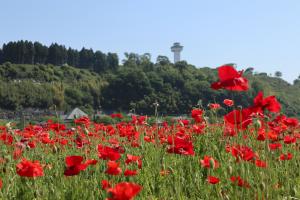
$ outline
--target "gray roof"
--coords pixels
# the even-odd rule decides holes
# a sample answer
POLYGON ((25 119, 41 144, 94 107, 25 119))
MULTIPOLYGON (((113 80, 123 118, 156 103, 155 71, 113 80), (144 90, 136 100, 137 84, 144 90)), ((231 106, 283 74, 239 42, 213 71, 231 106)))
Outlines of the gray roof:
POLYGON ((76 109, 73 109, 70 113, 66 115, 65 119, 67 120, 71 120, 85 116, 89 116, 88 115, 78 108, 74 108, 76 109))

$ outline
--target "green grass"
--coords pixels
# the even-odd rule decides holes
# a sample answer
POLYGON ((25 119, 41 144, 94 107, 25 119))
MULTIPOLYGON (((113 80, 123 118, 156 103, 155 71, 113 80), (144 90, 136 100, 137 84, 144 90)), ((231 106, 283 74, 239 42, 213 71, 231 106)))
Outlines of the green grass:
MULTIPOLYGON (((12 159, 14 146, 5 145, 1 144, 1 157, 5 159, 5 163, 0 164, 0 176, 3 182, 3 187, 0 191, 0 199, 104 199, 108 197, 107 192, 101 189, 101 181, 105 179, 110 181, 114 184, 125 181, 140 184, 143 188, 135 199, 236 199, 280 199, 292 197, 300 197, 300 179, 299 168, 300 162, 298 144, 283 145, 283 152, 289 152, 294 155, 293 159, 288 161, 278 161, 280 152, 270 152, 266 147, 269 141, 259 142, 249 133, 245 133, 249 136, 246 140, 241 136, 234 138, 223 138, 222 128, 208 127, 203 135, 193 135, 193 140, 195 156, 188 156, 166 153, 166 145, 155 145, 144 141, 143 136, 145 132, 145 127, 137 127, 141 134, 140 147, 134 148, 127 144, 124 145, 126 151, 121 160, 121 169, 125 170, 124 160, 127 154, 142 156, 143 166, 138 175, 133 177, 113 176, 105 174, 106 162, 98 158, 96 146, 101 143, 100 139, 90 138, 91 143, 78 150, 74 145, 62 147, 58 144, 52 145, 38 143, 36 148, 25 150, 22 156, 30 160, 39 160, 44 166, 44 176, 35 178, 20 177, 16 173, 16 164, 21 161, 12 159), (254 163, 244 161, 236 162, 235 158, 225 150, 225 144, 243 144, 253 148, 260 158, 268 163, 267 168, 257 168, 254 163), (89 167, 76 176, 67 177, 63 175, 65 166, 64 159, 70 155, 80 155, 90 159, 99 159, 97 165, 89 167), (220 167, 216 169, 204 169, 199 162, 205 154, 211 156, 220 162, 220 167), (231 184, 230 177, 239 175, 252 186, 248 189, 231 184), (220 178, 220 183, 211 186, 206 180, 208 174, 220 178), (160 170, 167 170, 171 173, 164 176, 160 174, 160 170)), ((103 135, 103 132, 98 132, 98 135, 103 135)), ((119 141, 125 141, 123 137, 119 141)), ((178 130, 174 129, 173 134, 178 130)))

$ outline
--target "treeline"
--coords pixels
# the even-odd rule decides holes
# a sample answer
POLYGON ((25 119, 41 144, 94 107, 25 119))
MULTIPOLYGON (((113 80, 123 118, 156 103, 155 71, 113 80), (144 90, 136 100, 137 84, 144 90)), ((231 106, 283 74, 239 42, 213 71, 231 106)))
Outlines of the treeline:
POLYGON ((16 42, 8 42, 7 44, 3 44, 2 49, 0 49, 0 64, 5 62, 9 62, 17 64, 52 64, 57 66, 64 65, 68 65, 76 67, 85 69, 89 69, 99 73, 109 69, 116 69, 119 65, 119 61, 117 53, 109 53, 105 54, 100 51, 95 51, 95 52, 91 49, 82 48, 80 51, 71 48, 67 48, 63 45, 60 45, 56 43, 51 44, 49 47, 42 44, 38 42, 25 41, 21 40, 16 42))
MULTIPOLYGON (((211 89, 210 85, 218 79, 217 70, 206 67, 198 68, 184 61, 172 64, 166 56, 158 56, 156 62, 151 62, 151 54, 144 54, 126 53, 122 65, 118 63, 116 54, 103 54, 96 51, 83 49, 78 52, 74 50, 66 50, 64 46, 53 44, 49 47, 42 46, 35 48, 41 44, 20 41, 4 44, 1 53, 4 64, 0 64, 0 109, 19 110, 26 108, 55 109, 69 111, 75 107, 79 107, 86 111, 94 112, 100 109, 109 112, 131 111, 140 114, 154 114, 154 103, 159 103, 158 112, 164 115, 189 113, 193 107, 201 107, 209 110, 208 103, 222 103, 224 99, 229 98, 234 100, 236 104, 245 107, 249 106, 259 91, 263 91, 267 95, 275 95, 282 105, 284 113, 290 116, 300 116, 300 79, 295 80, 293 86, 279 77, 271 77, 264 73, 255 73, 252 68, 245 69, 244 74, 249 80, 251 86, 249 91, 232 93, 223 90, 217 91, 211 89), (17 46, 21 44, 28 47, 22 53, 14 55, 11 51, 20 48, 14 47, 7 48, 7 46, 17 46), (101 65, 103 68, 96 70, 95 66, 101 65), (77 63, 80 67, 71 67, 77 63), (61 52, 53 56, 53 52, 61 52), (71 52, 76 52, 73 57, 71 52), (24 64, 26 61, 32 64, 24 64), (48 62, 53 64, 42 64, 48 62), (4 53, 6 59, 3 59, 4 53)), ((225 113, 228 108, 224 107, 218 111, 225 113)))

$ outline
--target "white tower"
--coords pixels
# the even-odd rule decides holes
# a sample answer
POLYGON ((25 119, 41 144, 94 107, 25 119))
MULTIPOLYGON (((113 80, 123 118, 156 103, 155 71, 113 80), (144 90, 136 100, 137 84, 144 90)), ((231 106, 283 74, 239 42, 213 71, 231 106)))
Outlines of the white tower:
POLYGON ((182 51, 183 47, 184 46, 181 46, 179 42, 175 42, 171 48, 171 51, 174 52, 174 63, 179 62, 180 60, 180 52, 182 51))

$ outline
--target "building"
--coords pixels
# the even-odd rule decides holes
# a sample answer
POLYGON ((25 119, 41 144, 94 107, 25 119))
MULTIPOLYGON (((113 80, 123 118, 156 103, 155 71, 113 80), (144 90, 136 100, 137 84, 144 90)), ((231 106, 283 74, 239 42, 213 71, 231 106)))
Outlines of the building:
POLYGON ((175 42, 171 48, 171 51, 174 52, 174 63, 179 62, 180 60, 180 54, 183 49, 183 45, 182 47, 179 42, 175 42))
POLYGON ((88 115, 78 108, 73 109, 70 113, 69 113, 66 115, 60 116, 66 121, 71 121, 78 118, 85 116, 89 116, 88 115))

